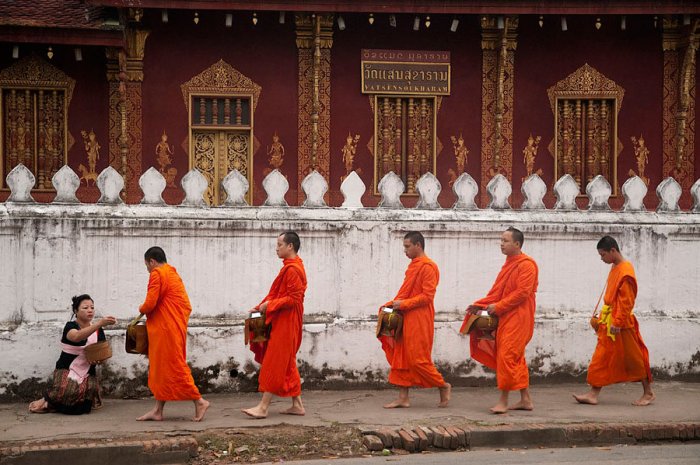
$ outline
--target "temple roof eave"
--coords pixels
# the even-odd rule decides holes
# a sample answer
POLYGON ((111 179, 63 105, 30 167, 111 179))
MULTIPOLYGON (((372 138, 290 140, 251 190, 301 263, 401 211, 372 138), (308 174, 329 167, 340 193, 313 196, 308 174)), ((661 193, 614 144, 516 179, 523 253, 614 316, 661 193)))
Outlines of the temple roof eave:
POLYGON ((0 26, 0 42, 25 43, 73 45, 90 46, 97 46, 120 47, 124 46, 124 34, 121 29, 115 30, 101 30, 69 28, 58 28, 15 26, 0 26))
POLYGON ((470 1, 430 0, 312 0, 301 2, 290 0, 259 0, 255 2, 243 0, 86 0, 89 4, 125 8, 146 8, 197 10, 313 11, 324 12, 371 13, 413 13, 452 14, 534 14, 543 15, 552 14, 583 15, 628 14, 700 14, 700 2, 696 0, 667 0, 663 2, 656 0, 613 0, 604 2, 573 0, 492 0, 470 1))

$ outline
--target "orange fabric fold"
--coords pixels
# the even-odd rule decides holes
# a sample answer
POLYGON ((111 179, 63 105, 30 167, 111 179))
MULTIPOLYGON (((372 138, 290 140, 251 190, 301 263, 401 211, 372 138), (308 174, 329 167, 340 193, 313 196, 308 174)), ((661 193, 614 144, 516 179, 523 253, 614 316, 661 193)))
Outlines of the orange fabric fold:
MULTIPOLYGON (((496 311, 499 321, 494 340, 478 339, 483 335, 480 330, 474 329, 470 334, 470 349, 471 357, 496 372, 498 388, 503 391, 519 390, 529 387, 529 375, 525 355, 526 347, 532 337, 534 329, 534 319, 536 304, 535 299, 538 283, 538 267, 532 258, 524 254, 508 257, 487 296, 475 302, 474 305, 485 307, 492 304, 496 304, 496 311)), ((469 315, 464 318, 462 329, 466 326, 469 315)))
MULTIPOLYGON (((405 387, 417 386, 426 388, 442 386, 446 383, 432 362, 432 351, 434 335, 434 298, 439 279, 439 271, 437 265, 426 256, 412 259, 407 269, 403 283, 394 300, 401 300, 399 312, 403 315, 403 332, 399 340, 390 337, 380 336, 380 341, 390 366, 389 383, 405 387)), ((390 301, 383 306, 391 306, 394 301, 390 301)))
POLYGON ((600 387, 616 383, 640 381, 645 379, 651 382, 652 378, 649 361, 648 350, 643 341, 639 329, 639 324, 633 312, 637 291, 637 284, 634 269, 630 262, 625 261, 611 268, 608 278, 604 302, 612 308, 612 325, 622 328, 614 342, 607 334, 607 326, 601 323, 598 328, 597 335, 597 344, 588 369, 587 381, 591 386, 600 387))
POLYGON ((283 260, 283 266, 272 284, 269 292, 256 308, 267 301, 266 323, 272 326, 269 338, 265 343, 251 343, 250 348, 255 354, 255 360, 261 364, 259 376, 259 392, 268 392, 281 397, 295 397, 301 395, 301 381, 297 366, 296 355, 301 344, 303 324, 304 298, 307 282, 303 261, 299 256, 295 258, 283 260))
POLYGON ((140 312, 147 315, 147 321, 149 369, 148 384, 155 398, 162 401, 195 400, 202 396, 195 385, 186 358, 187 325, 192 308, 184 285, 176 269, 166 263, 150 272, 146 299, 139 309, 140 312))

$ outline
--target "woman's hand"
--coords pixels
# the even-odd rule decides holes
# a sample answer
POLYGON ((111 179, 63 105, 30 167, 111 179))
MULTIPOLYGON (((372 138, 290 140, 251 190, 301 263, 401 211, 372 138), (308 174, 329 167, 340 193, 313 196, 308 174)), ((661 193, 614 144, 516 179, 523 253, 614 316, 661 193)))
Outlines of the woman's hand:
POLYGON ((97 323, 99 327, 103 327, 116 324, 117 321, 115 317, 111 316, 107 316, 102 318, 97 322, 97 323))
POLYGON ((268 306, 268 302, 266 301, 260 305, 258 309, 259 311, 264 313, 266 310, 268 306))

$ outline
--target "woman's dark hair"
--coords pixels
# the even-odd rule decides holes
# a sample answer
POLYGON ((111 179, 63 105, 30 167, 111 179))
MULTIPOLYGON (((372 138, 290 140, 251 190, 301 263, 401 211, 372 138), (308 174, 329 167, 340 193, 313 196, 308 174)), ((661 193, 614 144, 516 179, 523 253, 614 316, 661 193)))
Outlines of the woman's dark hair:
POLYGON ((72 299, 72 308, 73 314, 76 314, 79 307, 83 300, 90 300, 94 302, 94 300, 87 294, 81 294, 83 295, 73 296, 72 299))

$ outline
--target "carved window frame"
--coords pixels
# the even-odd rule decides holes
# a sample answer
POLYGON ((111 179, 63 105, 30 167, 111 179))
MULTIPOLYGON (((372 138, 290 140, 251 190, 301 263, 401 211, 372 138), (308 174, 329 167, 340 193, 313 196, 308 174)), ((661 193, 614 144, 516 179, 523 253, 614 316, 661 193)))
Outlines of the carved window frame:
MULTIPOLYGON (((554 118, 554 140, 550 151, 554 159, 554 176, 557 180, 563 175, 559 169, 559 139, 560 127, 558 106, 560 100, 613 100, 615 108, 611 111, 613 124, 612 145, 611 153, 613 157, 612 164, 613 179, 607 179, 612 188, 612 196, 618 196, 618 161, 622 148, 618 133, 618 118, 625 92, 623 88, 586 63, 565 78, 561 80, 547 90, 547 92, 554 118)), ((580 189, 583 196, 585 191, 584 179, 582 179, 580 189)))
MULTIPOLYGON (((254 188, 254 162, 253 158, 255 141, 254 132, 254 116, 262 88, 223 60, 219 61, 185 83, 181 85, 181 89, 187 113, 188 123, 188 164, 190 171, 195 165, 194 141, 193 134, 198 131, 227 132, 247 132, 249 136, 247 178, 250 186, 246 196, 249 203, 252 201, 254 188), (248 99, 250 103, 250 123, 246 125, 201 125, 192 121, 192 106, 196 97, 214 97, 235 99, 239 98, 248 99)), ((214 184, 214 197, 218 198, 221 187, 219 182, 214 184)))
MULTIPOLYGON (((68 164, 68 151, 74 142, 68 130, 68 113, 76 81, 54 66, 35 55, 29 55, 10 66, 0 71, 0 191, 7 191, 5 167, 6 158, 5 149, 6 112, 4 95, 6 90, 11 90, 34 93, 55 91, 62 92, 63 107, 62 122, 62 155, 61 160, 63 165, 55 167, 55 171, 68 164)), ((34 111, 32 126, 34 130, 34 151, 33 155, 35 162, 32 172, 39 183, 38 163, 39 158, 38 127, 38 112, 34 111)), ((52 187, 34 188, 31 191, 42 192, 55 192, 50 178, 44 182, 49 183, 52 187)))
MULTIPOLYGON (((374 156, 373 173, 373 184, 372 191, 375 196, 380 195, 378 187, 380 181, 379 174, 379 167, 382 162, 381 158, 380 135, 381 118, 380 99, 388 98, 393 99, 400 99, 403 101, 407 101, 412 98, 417 100, 426 99, 432 101, 432 148, 431 159, 432 173, 437 176, 437 157, 438 149, 437 126, 437 117, 442 101, 443 96, 399 93, 388 93, 384 94, 377 94, 370 96, 370 103, 372 108, 374 120, 373 123, 373 143, 372 147, 374 156)), ((418 196, 418 192, 407 192, 408 186, 403 177, 403 173, 395 173, 404 181, 406 190, 401 196, 418 196)), ((402 135, 402 139, 407 146, 408 133, 405 130, 402 135)), ((408 156, 407 152, 405 158, 402 157, 402 165, 408 164, 408 156)))

